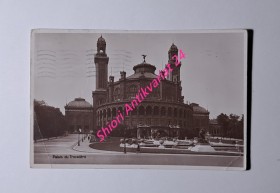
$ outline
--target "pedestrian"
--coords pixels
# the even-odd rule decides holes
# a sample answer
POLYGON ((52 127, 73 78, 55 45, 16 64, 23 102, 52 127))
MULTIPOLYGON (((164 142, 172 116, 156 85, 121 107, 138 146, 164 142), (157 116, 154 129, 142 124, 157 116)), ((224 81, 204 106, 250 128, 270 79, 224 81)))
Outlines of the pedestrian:
POLYGON ((137 153, 140 153, 140 146, 138 142, 137 149, 137 153))

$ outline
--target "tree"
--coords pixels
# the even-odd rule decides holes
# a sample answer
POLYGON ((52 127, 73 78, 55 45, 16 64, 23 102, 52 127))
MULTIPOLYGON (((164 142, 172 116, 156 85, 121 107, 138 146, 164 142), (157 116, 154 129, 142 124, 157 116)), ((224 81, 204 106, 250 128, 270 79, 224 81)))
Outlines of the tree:
POLYGON ((237 133, 237 129, 239 120, 239 116, 232 114, 230 114, 229 119, 229 126, 228 137, 236 138, 237 133))
POLYGON ((234 138, 243 139, 243 131, 244 125, 243 127, 244 122, 244 118, 243 114, 240 120, 240 116, 233 114, 228 115, 221 113, 217 118, 218 124, 221 125, 222 131, 222 137, 227 137, 234 138))
POLYGON ((44 101, 40 101, 34 100, 34 140, 42 138, 45 138, 56 137, 64 134, 66 130, 66 121, 64 116, 59 109, 51 106, 48 106, 44 101))
POLYGON ((227 135, 228 130, 229 126, 229 117, 225 114, 221 113, 218 117, 217 115, 217 120, 219 125, 221 125, 222 131, 222 137, 226 137, 227 135))

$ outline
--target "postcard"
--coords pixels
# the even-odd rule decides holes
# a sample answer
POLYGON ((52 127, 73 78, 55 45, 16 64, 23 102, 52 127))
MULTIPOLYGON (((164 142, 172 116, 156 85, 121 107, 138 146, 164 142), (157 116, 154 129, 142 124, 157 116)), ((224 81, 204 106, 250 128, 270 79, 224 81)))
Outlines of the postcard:
POLYGON ((31 34, 31 147, 30 160, 32 168, 125 168, 200 169, 245 170, 247 166, 247 112, 248 30, 195 30, 173 31, 142 31, 34 29, 31 34))

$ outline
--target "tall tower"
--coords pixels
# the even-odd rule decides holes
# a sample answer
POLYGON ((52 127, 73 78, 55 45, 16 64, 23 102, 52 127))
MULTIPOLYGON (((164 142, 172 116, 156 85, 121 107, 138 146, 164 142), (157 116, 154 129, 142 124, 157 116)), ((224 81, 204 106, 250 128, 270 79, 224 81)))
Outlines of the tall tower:
POLYGON ((94 60, 96 68, 96 90, 106 90, 107 86, 108 72, 108 67, 109 57, 107 57, 106 50, 106 43, 105 39, 102 36, 98 38, 97 45, 97 52, 95 55, 94 60))
POLYGON ((175 85, 176 90, 174 94, 174 98, 176 101, 177 102, 182 102, 182 104, 184 100, 184 96, 182 96, 182 88, 181 84, 180 75, 181 61, 176 67, 176 57, 172 57, 175 55, 177 56, 177 60, 179 60, 178 50, 177 46, 173 43, 170 48, 168 52, 168 62, 173 70, 169 75, 168 80, 172 81, 176 86, 175 85))
POLYGON ((97 43, 97 52, 95 55, 94 60, 96 68, 96 87, 95 91, 92 92, 93 104, 93 130, 96 131, 98 127, 97 122, 97 118, 96 109, 97 109, 99 105, 101 105, 105 103, 107 99, 108 73, 108 67, 109 57, 107 57, 106 50, 106 42, 105 40, 102 36, 98 38, 97 43))
POLYGON ((173 71, 170 73, 169 80, 173 82, 180 82, 180 72, 181 62, 177 67, 175 64, 176 60, 175 56, 172 60, 172 58, 174 55, 178 55, 176 56, 179 57, 178 54, 178 50, 177 46, 173 43, 170 48, 168 52, 168 60, 169 58, 168 62, 171 66, 172 69, 173 67, 173 71))

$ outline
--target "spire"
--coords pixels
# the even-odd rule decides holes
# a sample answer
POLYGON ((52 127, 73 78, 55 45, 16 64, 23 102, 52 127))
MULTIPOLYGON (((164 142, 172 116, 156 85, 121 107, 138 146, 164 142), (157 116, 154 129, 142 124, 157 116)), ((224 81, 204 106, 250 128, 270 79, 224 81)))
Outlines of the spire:
POLYGON ((143 63, 146 63, 145 59, 147 55, 142 55, 143 57, 143 63))

